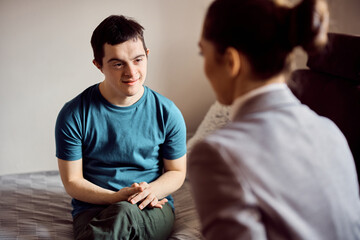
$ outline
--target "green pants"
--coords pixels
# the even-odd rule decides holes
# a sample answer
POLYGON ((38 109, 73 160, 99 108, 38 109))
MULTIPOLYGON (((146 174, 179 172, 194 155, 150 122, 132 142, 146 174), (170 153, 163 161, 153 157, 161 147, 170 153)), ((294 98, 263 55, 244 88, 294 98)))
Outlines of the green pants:
POLYGON ((126 201, 113 204, 105 208, 95 208, 87 210, 75 216, 74 221, 74 237, 78 240, 82 239, 86 240, 95 239, 133 239, 156 240, 167 239, 171 232, 174 224, 175 216, 172 208, 167 202, 162 209, 156 208, 147 208, 140 210, 136 204, 134 205, 126 201))

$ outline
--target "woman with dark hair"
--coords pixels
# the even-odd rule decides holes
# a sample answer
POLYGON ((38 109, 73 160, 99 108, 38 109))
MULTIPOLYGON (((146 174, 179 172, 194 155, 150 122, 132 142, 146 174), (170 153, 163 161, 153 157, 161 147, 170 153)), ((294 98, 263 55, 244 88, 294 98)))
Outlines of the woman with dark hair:
POLYGON ((320 116, 298 101, 284 82, 289 70, 291 52, 295 47, 300 46, 309 53, 320 49, 326 44, 329 15, 326 2, 321 0, 304 0, 294 6, 285 5, 284 1, 260 0, 217 0, 212 3, 207 12, 199 45, 204 59, 204 69, 218 100, 223 104, 232 105, 231 114, 232 122, 208 137, 194 147, 190 155, 188 169, 196 203, 202 226, 202 232, 207 239, 360 239, 360 213, 359 190, 353 158, 343 135, 333 122, 326 118, 320 116))

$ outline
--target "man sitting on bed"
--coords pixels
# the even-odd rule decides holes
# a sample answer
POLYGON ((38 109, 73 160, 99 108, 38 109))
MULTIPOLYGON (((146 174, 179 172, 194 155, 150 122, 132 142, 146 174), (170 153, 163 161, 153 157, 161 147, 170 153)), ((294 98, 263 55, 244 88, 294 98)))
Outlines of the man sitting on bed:
POLYGON ((72 197, 74 230, 75 239, 166 239, 171 232, 174 221, 173 200, 170 195, 183 184, 186 168, 186 129, 182 115, 173 102, 143 85, 146 77, 149 50, 146 48, 143 35, 143 27, 135 21, 122 16, 109 16, 94 30, 91 40, 94 56, 93 64, 106 76, 103 81, 88 88, 79 95, 64 105, 58 116, 56 124, 56 154, 58 158, 59 169, 64 186, 68 194, 72 197))

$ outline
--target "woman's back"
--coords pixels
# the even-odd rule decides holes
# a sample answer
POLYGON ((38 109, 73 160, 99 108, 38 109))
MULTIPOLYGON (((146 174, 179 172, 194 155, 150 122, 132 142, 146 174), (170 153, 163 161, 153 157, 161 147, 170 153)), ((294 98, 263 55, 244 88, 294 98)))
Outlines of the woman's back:
MULTIPOLYGON (((223 236, 234 231, 247 231, 255 240, 260 236, 265 236, 270 239, 353 239, 360 234, 360 203, 355 170, 353 160, 345 139, 333 122, 316 114, 306 106, 300 104, 287 88, 255 96, 244 103, 233 122, 215 133, 194 149, 190 157, 198 160, 190 165, 189 170, 192 177, 196 175, 194 189, 202 222, 206 223, 205 229, 213 228, 220 216, 230 222, 219 233, 223 236), (243 219, 241 225, 248 225, 245 229, 240 229, 238 219, 250 210, 252 214, 243 219), (227 211, 229 205, 237 201, 236 211, 227 211), (216 173, 204 167, 206 165, 216 169, 216 173), (215 186, 217 195, 210 194, 215 186), (220 201, 216 201, 218 194, 222 196, 220 201), (212 208, 214 212, 205 211, 212 208), (233 192, 226 191, 233 188, 233 192), (202 178, 204 183, 199 184, 202 178), (215 212, 219 213, 214 217, 215 212)), ((231 239, 236 236, 244 236, 242 232, 228 236, 224 239, 231 239)), ((217 239, 213 235, 210 239, 217 239)))
POLYGON ((338 128, 331 121, 316 114, 297 100, 285 84, 292 50, 299 46, 309 52, 319 50, 327 41, 328 15, 327 6, 325 0, 302 0, 295 7, 283 4, 286 0, 215 0, 208 9, 199 46, 204 59, 204 67, 205 73, 220 103, 231 106, 235 117, 232 122, 194 147, 189 157, 189 174, 202 226, 202 231, 207 239, 360 239, 360 211, 359 190, 353 158, 346 140, 338 128))

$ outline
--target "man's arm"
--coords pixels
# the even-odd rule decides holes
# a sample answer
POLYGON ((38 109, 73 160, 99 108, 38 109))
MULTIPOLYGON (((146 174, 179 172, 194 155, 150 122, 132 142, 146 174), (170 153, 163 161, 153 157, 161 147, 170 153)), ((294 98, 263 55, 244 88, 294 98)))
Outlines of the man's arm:
POLYGON ((181 187, 185 179, 186 173, 186 154, 179 158, 174 160, 170 160, 164 159, 164 172, 159 178, 154 181, 150 183, 144 183, 146 182, 139 183, 139 186, 142 186, 146 189, 142 192, 133 196, 129 197, 129 201, 134 204, 140 202, 139 208, 142 209, 147 206, 153 207, 158 204, 158 199, 162 199, 174 192, 181 187))
POLYGON ((72 197, 78 200, 94 204, 110 204, 121 201, 127 201, 129 197, 134 194, 139 193, 145 189, 141 186, 126 187, 117 191, 113 191, 102 188, 86 180, 83 176, 82 163, 82 159, 74 161, 66 161, 58 158, 58 164, 61 177, 64 186, 67 193, 72 197))

